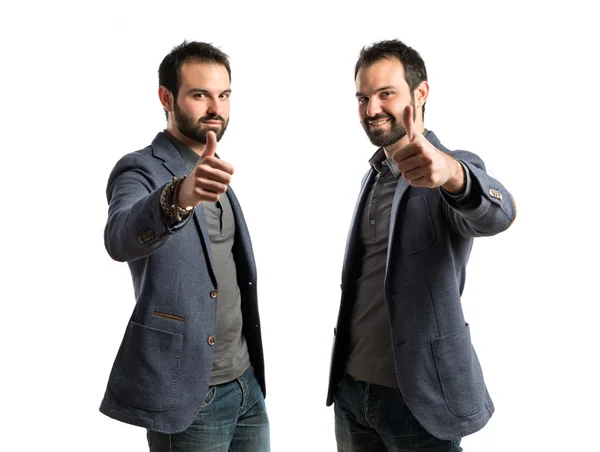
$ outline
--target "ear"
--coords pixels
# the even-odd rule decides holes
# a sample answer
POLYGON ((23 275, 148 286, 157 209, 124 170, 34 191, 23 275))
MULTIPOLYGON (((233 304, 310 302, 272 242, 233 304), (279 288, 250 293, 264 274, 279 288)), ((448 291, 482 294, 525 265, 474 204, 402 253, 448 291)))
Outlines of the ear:
POLYGON ((164 109, 169 112, 173 112, 173 106, 174 102, 172 93, 165 87, 164 86, 160 86, 158 92, 159 98, 164 109))
POLYGON ((415 107, 418 108, 422 107, 428 99, 429 91, 429 86, 427 81, 422 81, 417 87, 414 92, 415 102, 415 107))

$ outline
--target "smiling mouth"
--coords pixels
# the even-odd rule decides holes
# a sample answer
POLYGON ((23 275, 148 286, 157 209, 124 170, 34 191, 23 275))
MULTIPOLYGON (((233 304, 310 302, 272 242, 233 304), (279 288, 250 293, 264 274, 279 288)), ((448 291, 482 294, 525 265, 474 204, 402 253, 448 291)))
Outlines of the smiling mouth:
POLYGON ((390 121, 390 118, 374 121, 370 121, 368 122, 370 126, 375 127, 382 125, 390 121))

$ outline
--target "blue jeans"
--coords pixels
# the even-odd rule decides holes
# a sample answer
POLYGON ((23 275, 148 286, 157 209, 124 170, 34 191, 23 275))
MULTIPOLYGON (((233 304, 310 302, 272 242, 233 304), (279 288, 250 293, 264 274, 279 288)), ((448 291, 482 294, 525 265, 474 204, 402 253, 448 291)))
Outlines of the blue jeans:
POLYGON ((462 451, 458 441, 441 440, 428 433, 419 423, 406 406, 398 390, 356 380, 351 376, 346 374, 338 386, 334 395, 335 429, 338 452, 458 452, 462 451))
POLYGON ((147 435, 150 452, 270 452, 270 444, 269 423, 264 398, 251 366, 243 375, 233 381, 223 384, 209 387, 204 403, 191 426, 183 432, 175 434, 165 434, 152 431, 148 431, 147 435))

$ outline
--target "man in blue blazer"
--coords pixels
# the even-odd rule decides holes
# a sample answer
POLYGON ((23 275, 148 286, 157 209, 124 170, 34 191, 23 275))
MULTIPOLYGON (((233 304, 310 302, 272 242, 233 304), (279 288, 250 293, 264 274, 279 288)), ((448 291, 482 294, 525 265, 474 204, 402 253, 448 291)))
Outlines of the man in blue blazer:
POLYGON ((184 42, 165 57, 159 68, 159 96, 167 117, 167 129, 159 133, 150 146, 122 157, 109 175, 107 190, 109 210, 105 233, 105 246, 112 259, 128 263, 133 281, 136 302, 112 369, 100 411, 114 419, 146 428, 150 451, 235 451, 269 452, 269 424, 264 400, 265 390, 264 367, 256 284, 256 270, 249 233, 239 204, 230 186, 233 167, 215 154, 217 141, 222 137, 228 124, 231 74, 228 56, 208 43, 184 42))
POLYGON ((474 237, 494 235, 507 229, 515 219, 516 209, 512 197, 502 184, 487 174, 483 161, 471 152, 447 150, 433 132, 424 128, 423 116, 429 92, 425 65, 418 52, 399 41, 381 41, 362 50, 355 67, 356 94, 361 122, 371 142, 379 148, 369 162, 371 167, 364 179, 350 229, 343 266, 341 304, 334 342, 327 405, 334 404, 336 438, 339 451, 368 452, 391 451, 460 451, 460 438, 482 429, 494 411, 461 307, 466 267, 474 237))

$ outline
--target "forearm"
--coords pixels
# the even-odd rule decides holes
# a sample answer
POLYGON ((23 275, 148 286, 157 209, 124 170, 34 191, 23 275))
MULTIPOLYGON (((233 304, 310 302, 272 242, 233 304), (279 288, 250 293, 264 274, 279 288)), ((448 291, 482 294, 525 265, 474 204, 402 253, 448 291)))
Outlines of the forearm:
POLYGON ((446 183, 442 185, 442 188, 452 195, 458 195, 464 193, 466 186, 467 179, 466 178, 466 171, 461 162, 449 156, 446 157, 449 159, 450 173, 451 173, 450 177, 446 183))
POLYGON ((467 237, 486 236, 494 235, 507 229, 512 223, 516 216, 516 208, 512 196, 501 183, 487 174, 484 165, 479 159, 472 161, 468 159, 461 159, 467 170, 467 175, 470 179, 469 196, 464 198, 459 202, 450 195, 442 193, 444 209, 448 219, 460 235, 467 237))
POLYGON ((463 190, 456 193, 450 192, 443 187, 442 188, 442 192, 447 202, 453 207, 457 209, 467 210, 471 210, 477 207, 480 202, 480 194, 473 187, 472 176, 470 171, 462 161, 458 161, 463 171, 461 176, 464 180, 464 184, 463 190))
POLYGON ((104 233, 105 246, 110 256, 116 261, 132 261, 150 255, 164 243, 169 232, 161 210, 159 200, 162 187, 149 194, 132 202, 131 196, 115 197, 109 205, 109 215, 104 233))

